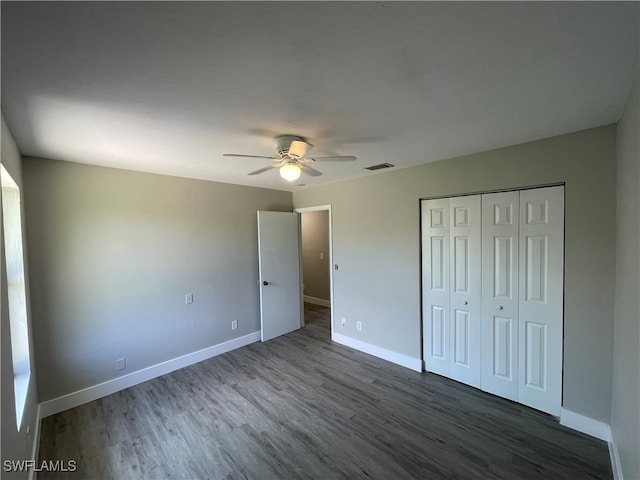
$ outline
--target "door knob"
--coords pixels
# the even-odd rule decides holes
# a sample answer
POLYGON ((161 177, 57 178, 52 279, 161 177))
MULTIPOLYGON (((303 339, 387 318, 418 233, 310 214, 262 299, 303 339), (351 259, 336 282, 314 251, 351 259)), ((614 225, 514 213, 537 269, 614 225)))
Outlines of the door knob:
POLYGON ((269 282, 268 281, 264 281, 261 283, 265 286, 269 285, 269 282))
POLYGON ((464 305, 468 305, 468 301, 464 301, 463 304, 464 305))
POLYGON ((503 310, 503 306, 502 305, 498 305, 500 306, 497 306, 498 311, 499 310, 503 310))

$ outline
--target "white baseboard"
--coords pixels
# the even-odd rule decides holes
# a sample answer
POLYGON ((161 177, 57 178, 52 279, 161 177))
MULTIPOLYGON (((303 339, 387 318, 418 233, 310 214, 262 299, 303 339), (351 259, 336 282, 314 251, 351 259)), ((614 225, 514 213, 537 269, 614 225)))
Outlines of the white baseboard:
MULTIPOLYGON (((41 409, 38 403, 36 411, 36 421, 35 428, 33 434, 32 440, 33 442, 31 454, 31 461, 32 459, 37 466, 39 451, 40 440, 40 436, 41 428, 40 430, 41 420, 41 409)), ((35 469, 31 468, 33 469, 29 469, 29 480, 33 480, 35 477, 35 469)))
POLYGON ((608 424, 562 408, 560 418, 560 424, 607 442, 611 442, 612 439, 610 426, 608 424))
POLYGON ((623 480, 622 469, 619 455, 614 438, 608 443, 611 464, 613 475, 613 480, 623 480))
POLYGON ((391 362, 418 372, 422 372, 422 360, 405 355, 363 342, 341 334, 333 333, 332 340, 338 343, 374 356, 391 362))
POLYGON ((611 429, 609 424, 585 416, 562 408, 560 418, 560 424, 607 442, 609 451, 611 466, 614 480, 623 480, 622 472, 619 455, 613 438, 611 429))
POLYGON ((323 299, 306 295, 304 295, 304 302, 319 306, 330 307, 331 305, 330 301, 328 300, 323 299))
POLYGON ((247 335, 216 345, 169 360, 93 386, 44 402, 39 405, 42 419, 43 418, 97 399, 171 372, 261 340, 260 330, 247 335))

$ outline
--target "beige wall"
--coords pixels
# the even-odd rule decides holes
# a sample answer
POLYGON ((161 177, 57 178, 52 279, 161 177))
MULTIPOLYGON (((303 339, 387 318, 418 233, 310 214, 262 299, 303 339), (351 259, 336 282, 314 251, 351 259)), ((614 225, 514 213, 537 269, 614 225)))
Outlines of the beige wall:
POLYGON ((640 76, 638 76, 623 116, 618 125, 617 151, 618 155, 617 197, 616 274, 615 283, 616 287, 613 350, 613 380, 611 422, 613 439, 620 457, 620 462, 624 479, 637 479, 640 475, 639 459, 640 455, 640 298, 640 136, 640 76))
POLYGON ((329 211, 317 211, 315 212, 305 212, 301 214, 302 246, 304 285, 304 293, 305 295, 325 300, 330 300, 329 242, 329 211), (323 259, 320 257, 322 252, 323 259))
POLYGON ((25 201, 30 265, 34 335, 39 394, 41 402, 260 330, 257 249, 257 210, 292 211, 292 193, 33 158, 24 158, 25 201), (126 371, 116 371, 116 359, 126 357, 126 371), (186 293, 193 293, 193 304, 185 304, 186 293), (238 330, 231 330, 231 320, 238 320, 238 330))
MULTIPOLYGON (((0 395, 2 435, 1 440, 1 457, 4 466, 4 460, 25 460, 31 458, 36 429, 38 394, 36 388, 36 374, 34 366, 34 356, 33 343, 30 336, 31 345, 30 352, 31 373, 21 427, 17 425, 14 391, 14 381, 13 366, 10 336, 10 328, 6 271, 5 264, 4 234, 2 233, 1 264, 1 297, 0 301, 1 311, 0 337, 1 341, 0 350, 1 380, 0 395)), ((2 115, 1 124, 1 162, 21 189, 23 219, 22 226, 24 243, 25 239, 24 204, 24 191, 21 161, 21 157, 13 137, 2 115)), ((29 280, 27 268, 27 252, 23 244, 25 255, 25 280, 27 304, 27 316, 29 327, 31 326, 29 303, 29 280)), ((28 478, 28 473, 7 473, 2 470, 2 478, 28 478)), ((0 233, 4 231, 4 225, 0 225, 0 233)))
POLYGON ((328 204, 332 204, 333 244, 334 263, 339 264, 339 271, 334 272, 334 318, 346 317, 347 326, 333 325, 336 332, 410 357, 421 358, 420 263, 419 198, 566 182, 565 316, 563 406, 569 410, 608 423, 610 411, 612 340, 615 256, 616 164, 615 126, 608 126, 411 168, 294 192, 295 208, 328 204), (358 333, 355 328, 356 319, 363 322, 363 329, 358 333))

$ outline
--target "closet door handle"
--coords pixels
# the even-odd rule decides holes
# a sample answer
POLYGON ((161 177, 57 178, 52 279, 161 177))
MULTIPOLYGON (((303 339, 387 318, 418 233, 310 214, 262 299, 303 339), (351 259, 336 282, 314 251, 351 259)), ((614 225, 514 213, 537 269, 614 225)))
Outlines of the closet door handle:
POLYGON ((497 306, 497 310, 503 310, 503 306, 502 305, 498 305, 500 306, 497 306))
POLYGON ((468 301, 464 301, 463 304, 464 305, 468 305, 468 301))

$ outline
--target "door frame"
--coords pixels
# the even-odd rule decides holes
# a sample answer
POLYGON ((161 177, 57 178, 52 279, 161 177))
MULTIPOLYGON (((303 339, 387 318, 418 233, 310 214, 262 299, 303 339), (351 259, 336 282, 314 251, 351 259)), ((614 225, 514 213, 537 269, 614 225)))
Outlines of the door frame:
MULTIPOLYGON (((334 340, 334 289, 333 246, 333 238, 332 215, 332 208, 331 204, 322 205, 296 208, 293 211, 301 214, 311 212, 324 211, 328 211, 329 248, 329 274, 330 285, 329 287, 330 297, 331 333, 331 339, 334 340)), ((303 326, 305 321, 303 316, 303 326)), ((301 269, 303 268, 301 264, 301 269)))

